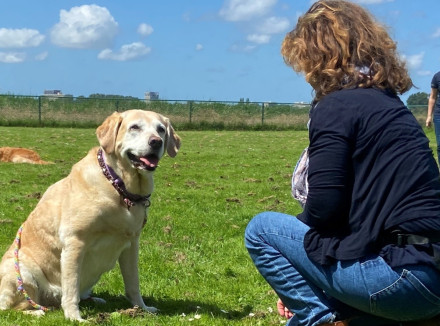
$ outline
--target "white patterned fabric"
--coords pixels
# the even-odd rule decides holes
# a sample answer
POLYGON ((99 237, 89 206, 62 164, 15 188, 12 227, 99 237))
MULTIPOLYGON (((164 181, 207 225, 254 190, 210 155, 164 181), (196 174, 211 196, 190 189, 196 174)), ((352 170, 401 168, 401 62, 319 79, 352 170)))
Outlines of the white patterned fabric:
POLYGON ((309 161, 308 151, 308 147, 306 147, 301 154, 293 172, 292 179, 292 196, 300 203, 303 208, 306 202, 308 191, 308 181, 307 181, 309 161))

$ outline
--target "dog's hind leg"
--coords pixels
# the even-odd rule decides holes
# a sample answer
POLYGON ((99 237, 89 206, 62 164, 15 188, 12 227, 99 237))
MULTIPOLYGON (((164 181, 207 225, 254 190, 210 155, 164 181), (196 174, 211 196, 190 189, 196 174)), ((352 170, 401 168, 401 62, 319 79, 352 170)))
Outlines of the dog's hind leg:
MULTIPOLYGON (((3 260, 2 267, 3 275, 0 284, 0 310, 12 309, 21 310, 28 310, 33 311, 34 308, 23 293, 19 290, 15 268, 14 269, 15 263, 12 259, 3 260)), ((29 298, 38 302, 39 300, 39 289, 37 281, 32 274, 28 271, 24 265, 20 263, 20 277, 23 281, 22 287, 26 292, 29 298)), ((41 314, 40 312, 36 314, 41 314)))
POLYGON ((8 274, 2 276, 0 283, 0 310, 12 309, 15 305, 19 299, 19 294, 17 288, 16 279, 8 274))
MULTIPOLYGON (((2 263, 2 271, 3 273, 0 284, 0 310, 14 309, 19 310, 25 310, 31 308, 30 304, 28 302, 22 293, 18 289, 17 277, 13 266, 14 263, 12 259, 8 259, 2 263)), ((37 287, 33 280, 32 276, 27 275, 25 283, 23 285, 30 297, 35 297, 37 293, 37 287), (27 282, 29 279, 32 282, 27 282)))
MULTIPOLYGON (((16 275, 14 267, 14 260, 12 254, 11 250, 6 253, 0 264, 0 310, 13 309, 17 304, 20 300, 20 293, 18 292, 16 275)), ((21 298, 24 299, 24 297, 21 298)))

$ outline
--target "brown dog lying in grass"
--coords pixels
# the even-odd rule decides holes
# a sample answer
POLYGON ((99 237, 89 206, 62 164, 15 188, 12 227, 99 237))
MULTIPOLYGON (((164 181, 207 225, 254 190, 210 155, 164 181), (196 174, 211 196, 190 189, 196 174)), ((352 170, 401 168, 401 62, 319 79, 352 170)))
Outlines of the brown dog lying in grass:
POLYGON ((52 162, 42 161, 39 154, 32 150, 24 148, 10 147, 0 147, 0 161, 3 162, 21 163, 40 164, 52 164, 52 162))

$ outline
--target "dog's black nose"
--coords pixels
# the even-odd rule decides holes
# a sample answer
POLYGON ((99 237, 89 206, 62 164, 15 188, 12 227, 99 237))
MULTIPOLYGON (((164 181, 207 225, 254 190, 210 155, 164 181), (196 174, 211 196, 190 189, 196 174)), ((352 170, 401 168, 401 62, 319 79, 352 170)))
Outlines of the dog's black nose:
POLYGON ((161 138, 156 136, 151 136, 148 143, 153 149, 159 149, 161 147, 163 142, 161 138))

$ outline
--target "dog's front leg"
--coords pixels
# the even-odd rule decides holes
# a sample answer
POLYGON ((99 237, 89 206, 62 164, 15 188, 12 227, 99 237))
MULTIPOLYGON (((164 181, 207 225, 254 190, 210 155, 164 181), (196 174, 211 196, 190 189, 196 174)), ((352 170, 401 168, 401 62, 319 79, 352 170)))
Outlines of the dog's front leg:
POLYGON ((125 290, 125 295, 132 305, 136 305, 145 310, 154 313, 158 310, 154 307, 150 307, 146 306, 144 302, 140 293, 139 279, 138 262, 139 238, 137 238, 131 242, 131 246, 122 252, 119 258, 119 263, 124 282, 125 290))
POLYGON ((70 320, 85 321, 85 320, 81 318, 79 309, 80 293, 80 276, 84 254, 84 243, 74 237, 65 240, 64 247, 61 254, 61 278, 62 294, 61 305, 63 309, 65 317, 70 320))

